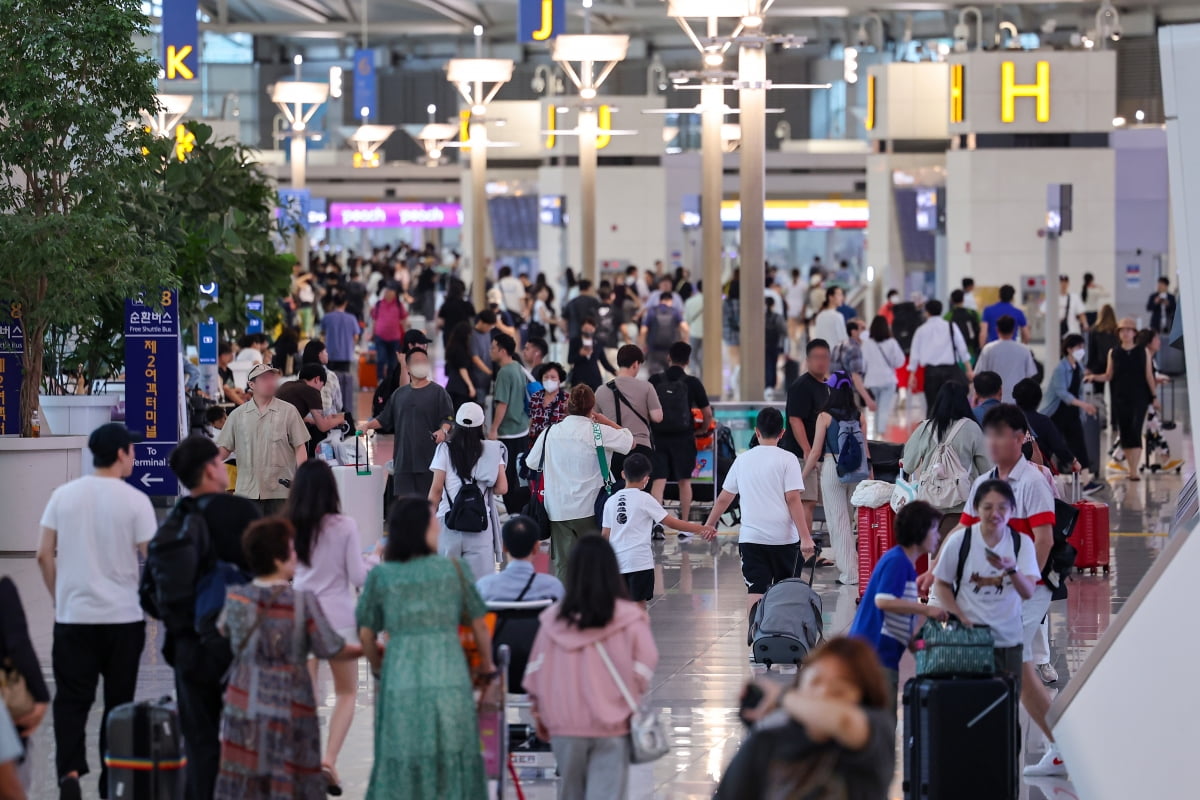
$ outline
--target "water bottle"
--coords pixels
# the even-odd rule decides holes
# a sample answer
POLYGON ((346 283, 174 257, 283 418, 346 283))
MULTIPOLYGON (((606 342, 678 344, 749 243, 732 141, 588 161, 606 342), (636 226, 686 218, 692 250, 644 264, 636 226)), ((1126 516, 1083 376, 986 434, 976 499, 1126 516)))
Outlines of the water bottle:
POLYGON ((32 438, 40 438, 40 430, 41 426, 40 421, 40 410, 35 408, 33 412, 31 423, 31 434, 32 438))
POLYGON ((354 446, 356 474, 360 476, 367 476, 371 475, 370 453, 368 447, 368 440, 366 432, 358 429, 355 433, 355 442, 354 446))

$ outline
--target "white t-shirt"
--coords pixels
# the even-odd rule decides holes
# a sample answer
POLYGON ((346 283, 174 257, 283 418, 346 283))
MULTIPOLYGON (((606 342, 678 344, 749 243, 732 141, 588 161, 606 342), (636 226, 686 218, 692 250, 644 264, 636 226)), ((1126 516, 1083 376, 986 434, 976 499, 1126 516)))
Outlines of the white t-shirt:
POLYGON ((814 324, 814 338, 824 339, 832 347, 849 338, 846 328, 846 319, 837 309, 825 309, 817 315, 814 324))
MULTIPOLYGON (((964 566, 962 586, 956 601, 963 612, 973 624, 985 624, 991 627, 996 648, 1012 647, 1023 644, 1022 599, 1007 576, 988 562, 986 548, 979 525, 954 532, 942 547, 934 573, 936 578, 953 586, 956 578, 959 555, 965 532, 969 532, 972 537, 971 546, 964 566)), ((1025 536, 1015 557, 1018 571, 1036 581, 1040 577, 1033 542, 1025 536)), ((1005 559, 1014 557, 1013 537, 1007 530, 996 546, 991 549, 1005 559)))
POLYGON ((41 525, 57 532, 55 621, 69 624, 122 624, 142 621, 144 617, 138 598, 139 572, 137 546, 151 541, 157 529, 156 515, 148 496, 121 480, 91 475, 69 482, 54 491, 42 515, 41 525))
POLYGON ((785 496, 788 491, 804 492, 803 472, 796 456, 775 446, 760 446, 751 449, 737 458, 723 482, 723 490, 739 495, 742 518, 738 542, 771 545, 786 545, 799 542, 799 532, 792 520, 785 496))
MULTIPOLYGON (((507 451, 502 442, 489 440, 483 442, 483 451, 472 472, 472 478, 476 481, 487 498, 496 481, 500 466, 506 464, 507 451)), ((447 443, 437 445, 430 469, 444 471, 446 475, 444 488, 437 512, 437 517, 444 518, 449 511, 452 501, 458 494, 462 486, 462 481, 452 465, 447 443)))
POLYGON ((616 554, 620 570, 624 574, 654 569, 652 538, 653 526, 663 521, 667 515, 666 510, 647 492, 637 489, 622 489, 606 501, 603 514, 603 527, 610 530, 610 543, 616 554))

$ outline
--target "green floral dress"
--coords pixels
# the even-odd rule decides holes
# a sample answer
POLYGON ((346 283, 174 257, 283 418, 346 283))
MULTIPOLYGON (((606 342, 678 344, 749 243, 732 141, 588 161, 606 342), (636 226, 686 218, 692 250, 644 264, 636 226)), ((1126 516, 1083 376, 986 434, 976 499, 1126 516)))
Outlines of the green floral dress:
POLYGON ((441 800, 483 800, 487 795, 478 724, 470 677, 458 635, 459 622, 477 619, 487 610, 472 581, 463 579, 452 560, 432 554, 406 562, 386 562, 369 572, 357 609, 358 625, 388 635, 375 711, 375 758, 367 800, 426 798, 441 800))

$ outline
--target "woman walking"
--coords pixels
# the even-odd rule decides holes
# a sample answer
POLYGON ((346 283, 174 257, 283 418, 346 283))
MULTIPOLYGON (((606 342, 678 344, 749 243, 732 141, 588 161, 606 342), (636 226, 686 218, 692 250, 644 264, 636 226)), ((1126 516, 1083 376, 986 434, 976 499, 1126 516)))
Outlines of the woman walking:
POLYGON ((392 284, 387 284, 383 290, 381 298, 371 310, 376 351, 377 379, 382 384, 393 370, 399 368, 398 359, 404 336, 404 322, 409 314, 400 300, 397 288, 392 284))
POLYGON ((463 561, 470 567, 475 580, 493 573, 500 553, 498 514, 495 509, 494 496, 507 493, 506 448, 501 441, 484 440, 484 411, 477 403, 469 402, 459 407, 449 441, 438 445, 430 465, 434 477, 428 500, 435 506, 441 530, 438 542, 439 555, 463 561), (481 531, 463 531, 453 529, 446 519, 465 486, 475 484, 482 493, 488 517, 486 529, 481 531))
POLYGON ((1110 352, 1106 372, 1101 376, 1093 376, 1094 381, 1109 382, 1113 406, 1113 413, 1119 432, 1119 443, 1124 452, 1129 481, 1140 481, 1138 466, 1141 462, 1142 436, 1146 414, 1152 402, 1158 408, 1157 387, 1150 358, 1145 349, 1136 345, 1137 327, 1133 318, 1123 318, 1117 326, 1121 344, 1110 352))
POLYGON ((0 665, 6 665, 23 679, 28 695, 20 706, 10 705, 8 710, 21 715, 11 719, 24 750, 24 755, 17 761, 17 776, 25 791, 29 790, 32 777, 31 738, 40 726, 48 710, 51 699, 38 658, 29 636, 26 617, 19 593, 11 577, 0 577, 0 665))
MULTIPOLYGON (((927 419, 918 426, 906 443, 902 455, 902 466, 911 479, 919 480, 938 448, 947 442, 967 472, 971 481, 992 467, 986 452, 984 436, 971 408, 965 385, 953 382, 942 386, 927 419)), ((943 536, 955 527, 963 509, 964 502, 937 509, 943 516, 940 530, 943 536)))
POLYGON ((409 496, 397 499, 390 516, 383 563, 369 573, 356 613, 364 652, 378 681, 375 718, 375 758, 366 800, 406 800, 410 798, 436 798, 440 800, 486 800, 487 790, 472 683, 458 633, 460 624, 473 628, 481 659, 477 678, 491 680, 495 675, 490 634, 484 619, 486 608, 469 576, 457 563, 436 554, 440 525, 426 498, 409 496), (376 641, 380 633, 387 636, 386 650, 376 641))
MULTIPOLYGON (((1082 399, 1085 376, 1083 361, 1086 355, 1083 336, 1076 334, 1071 334, 1064 338, 1062 348, 1063 356, 1052 377, 1050 388, 1040 412, 1052 419, 1055 425, 1063 434, 1069 448, 1082 469, 1090 469, 1095 475, 1100 466, 1092 463, 1084 436, 1081 412, 1094 417, 1098 412, 1094 405, 1082 399)), ((1085 492, 1099 490, 1100 483, 1091 481, 1083 488, 1085 492)))
POLYGON ((561 602, 543 612, 523 683, 530 697, 539 738, 551 742, 560 775, 558 800, 608 800, 625 796, 630 759, 629 742, 630 709, 623 687, 638 704, 648 688, 659 658, 646 611, 629 599, 613 548, 602 537, 591 535, 581 539, 571 555, 567 591, 561 602))
POLYGON ((547 362, 534 369, 534 379, 542 384, 542 388, 534 393, 530 400, 530 423, 529 434, 531 447, 544 430, 562 421, 567 413, 568 395, 563 386, 566 379, 566 369, 558 362, 547 362))
POLYGON ((1095 323, 1090 326, 1088 333, 1086 371, 1096 375, 1101 375, 1106 372, 1109 352, 1120 344, 1118 332, 1118 325, 1112 305, 1105 304, 1100 309, 1095 323))
POLYGON ((283 518, 268 518, 253 523, 243 535, 243 549, 255 579, 249 584, 229 588, 219 627, 229 638, 234 655, 222 718, 220 767, 214 800, 319 800, 325 796, 328 784, 321 771, 320 736, 312 682, 304 662, 310 652, 321 658, 356 658, 361 652, 357 646, 350 646, 333 630, 313 595, 289 586, 297 567, 292 524, 283 518))
POLYGON ((571 549, 582 537, 600 530, 596 517, 596 499, 605 483, 601 465, 606 471, 613 453, 628 454, 633 447, 633 434, 595 411, 595 395, 587 385, 577 385, 571 391, 567 407, 567 416, 559 423, 543 431, 526 457, 527 466, 543 474, 545 507, 551 523, 551 539, 557 577, 565 582, 571 549))
MULTIPOLYGON (((839 573, 838 583, 845 585, 858 585, 858 562, 850 500, 857 483, 844 483, 838 473, 839 431, 841 424, 858 422, 861 432, 866 432, 865 415, 858 407, 853 384, 845 372, 834 372, 827 382, 831 389, 827 403, 818 417, 813 446, 804 465, 804 480, 810 480, 818 465, 822 465, 819 480, 836 563, 839 573)), ((868 459, 865 435, 861 434, 860 446, 863 460, 868 459)))
POLYGON ((869 331, 869 338, 861 345, 865 368, 864 385, 875 400, 877 406, 872 425, 872 438, 881 439, 886 433, 896 400, 897 390, 896 370, 904 366, 905 356, 899 344, 893 336, 887 318, 878 314, 872 321, 869 331))
MULTIPOLYGON (((329 624, 342 639, 351 643, 357 640, 355 617, 356 592, 364 585, 368 569, 355 520, 342 514, 337 486, 330 466, 325 461, 312 459, 300 466, 294 479, 285 514, 296 530, 295 547, 298 562, 293 586, 296 590, 310 592, 316 599, 329 624)), ((336 767, 338 758, 353 719, 358 687, 358 662, 346 660, 329 660, 334 685, 335 705, 330 719, 328 741, 321 767, 331 795, 341 795, 340 781, 336 767)), ((317 685, 318 660, 310 657, 308 667, 314 689, 317 685)))
POLYGON ((476 389, 471 378, 471 366, 472 362, 470 349, 471 325, 464 321, 457 324, 447 337, 445 347, 446 390, 450 396, 453 407, 457 409, 465 403, 476 400, 476 389))

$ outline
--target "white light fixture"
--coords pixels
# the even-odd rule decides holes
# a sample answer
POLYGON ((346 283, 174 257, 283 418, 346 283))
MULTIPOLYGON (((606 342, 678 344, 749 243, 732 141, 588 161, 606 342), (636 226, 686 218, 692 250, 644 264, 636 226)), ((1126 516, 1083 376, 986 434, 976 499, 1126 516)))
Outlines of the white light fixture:
POLYGON ((1117 116, 1113 118, 1113 127, 1121 127, 1126 125, 1127 121, 1125 117, 1121 116, 1117 116))
POLYGON ((851 47, 845 47, 843 50, 843 79, 848 84, 856 84, 859 78, 858 73, 858 60, 859 52, 857 48, 851 47))
POLYGON ((715 67, 720 67, 724 61, 724 56, 719 50, 716 50, 705 53, 703 60, 706 66, 715 67))
POLYGON ((383 143, 388 139, 395 130, 395 126, 370 124, 365 124, 358 127, 348 139, 349 143, 355 146, 356 152, 355 166, 379 166, 378 152, 383 143))
POLYGON ((507 59, 469 58, 450 59, 446 67, 447 79, 454 84, 473 83, 477 82, 488 83, 498 82, 504 83, 512 79, 514 61, 507 59))
POLYGON ((482 25, 477 24, 473 28, 473 35, 476 37, 482 37, 484 30, 482 25))
POLYGON ((755 29, 760 28, 763 24, 763 16, 756 14, 750 14, 742 17, 741 22, 743 26, 749 29, 755 29))
POLYGON ((142 120, 155 136, 162 137, 173 136, 177 126, 193 104, 194 99, 193 95, 167 94, 160 94, 156 95, 159 107, 156 113, 152 114, 146 110, 142 111, 142 120))
POLYGON ((331 98, 341 98, 343 91, 343 79, 344 75, 343 68, 335 65, 330 67, 329 76, 329 93, 331 98))
POLYGON ((436 104, 431 104, 427 106, 427 112, 431 117, 436 114, 437 108, 436 104))
POLYGON ((302 54, 296 54, 293 58, 293 64, 298 67, 302 65, 304 60, 302 54))
POLYGON ((564 34, 555 38, 552 50, 552 59, 557 62, 591 61, 596 63, 619 62, 626 58, 630 37, 626 35, 586 34, 564 34))
POLYGON ((668 13, 669 17, 688 18, 739 18, 743 19, 751 14, 751 3, 747 0, 668 0, 668 13))
POLYGON ((270 91, 272 102, 279 104, 320 104, 327 101, 329 94, 328 84, 316 82, 286 81, 278 81, 271 87, 270 91))
POLYGON ((1145 112, 1139 109, 1135 113, 1135 120, 1138 122, 1143 122, 1145 119, 1145 112))

